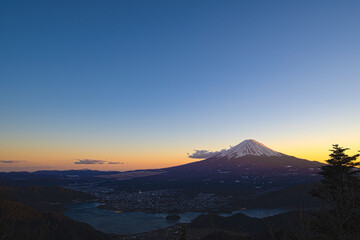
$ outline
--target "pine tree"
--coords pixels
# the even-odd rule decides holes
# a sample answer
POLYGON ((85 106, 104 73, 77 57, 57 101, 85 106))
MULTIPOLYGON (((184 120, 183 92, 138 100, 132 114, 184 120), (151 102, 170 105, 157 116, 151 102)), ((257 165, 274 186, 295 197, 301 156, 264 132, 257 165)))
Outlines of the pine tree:
POLYGON ((349 156, 345 153, 348 149, 340 147, 337 145, 333 145, 330 156, 331 157, 327 162, 328 164, 322 167, 319 174, 323 176, 320 186, 316 189, 312 190, 311 194, 316 197, 320 198, 325 204, 324 209, 316 214, 318 231, 324 239, 337 239, 341 240, 360 239, 360 229, 358 225, 360 220, 360 181, 357 175, 360 171, 357 167, 360 165, 360 163, 356 161, 360 154, 349 156))

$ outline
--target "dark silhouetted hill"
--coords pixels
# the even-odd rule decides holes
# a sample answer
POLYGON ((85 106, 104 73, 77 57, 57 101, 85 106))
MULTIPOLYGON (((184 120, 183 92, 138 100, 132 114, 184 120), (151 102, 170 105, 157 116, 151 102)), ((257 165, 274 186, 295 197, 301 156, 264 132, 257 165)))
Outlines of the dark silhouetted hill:
POLYGON ((9 200, 0 199, 0 240, 107 240, 111 238, 109 236, 96 230, 87 224, 75 221, 59 213, 42 213, 35 210, 20 203, 8 201, 9 200))
POLYGON ((20 201, 24 200, 31 201, 50 202, 55 203, 70 203, 74 201, 83 201, 93 199, 92 196, 84 193, 72 190, 63 188, 58 186, 33 186, 29 187, 19 188, 4 187, 0 187, 0 196, 6 197, 6 199, 16 201, 20 201))
POLYGON ((237 236, 231 235, 231 234, 224 231, 216 231, 208 235, 201 239, 202 240, 249 240, 252 238, 248 237, 237 236))
POLYGON ((89 170, 85 169, 83 170, 68 170, 64 171, 54 170, 39 171, 33 172, 0 172, 0 181, 1 185, 5 186, 16 187, 39 186, 50 186, 63 185, 75 183, 99 182, 105 180, 100 176, 104 176, 121 173, 117 171, 105 171, 89 170))
POLYGON ((301 211, 290 212, 276 215, 264 218, 257 218, 249 217, 241 213, 239 213, 229 217, 224 217, 213 214, 200 215, 187 225, 191 232, 199 232, 207 230, 208 234, 201 239, 206 240, 213 240, 220 239, 224 240, 243 239, 291 239, 289 237, 296 235, 303 227, 302 224, 307 223, 311 215, 307 212, 301 211))
POLYGON ((85 201, 94 199, 94 197, 90 195, 80 192, 63 188, 56 186, 36 186, 20 188, 4 187, 0 187, 0 198, 7 200, 12 201, 20 202, 26 205, 37 209, 43 211, 55 210, 59 210, 57 207, 61 205, 79 201, 85 201))
POLYGON ((189 227, 194 228, 209 228, 234 231, 245 233, 254 233, 263 231, 265 229, 265 225, 263 220, 258 218, 253 218, 248 216, 241 213, 239 213, 229 217, 223 217, 215 214, 211 214, 201 215, 194 219, 189 225, 189 227))

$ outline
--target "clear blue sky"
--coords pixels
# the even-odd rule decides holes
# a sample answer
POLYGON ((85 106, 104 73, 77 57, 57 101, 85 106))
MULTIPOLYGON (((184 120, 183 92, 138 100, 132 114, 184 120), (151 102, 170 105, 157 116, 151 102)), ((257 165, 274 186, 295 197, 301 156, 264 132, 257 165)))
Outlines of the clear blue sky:
POLYGON ((153 155, 160 159, 156 166, 173 163, 168 158, 186 161, 186 152, 196 148, 223 148, 247 138, 254 138, 278 150, 295 149, 295 145, 305 149, 310 145, 326 146, 325 155, 330 143, 339 142, 358 148, 360 141, 360 44, 360 1, 133 1, 4 1, 0 3, 0 159, 25 159, 28 165, 44 167, 48 158, 50 165, 57 161, 71 162, 76 158, 89 158, 125 161, 131 169, 134 160, 141 168, 141 160, 153 155))

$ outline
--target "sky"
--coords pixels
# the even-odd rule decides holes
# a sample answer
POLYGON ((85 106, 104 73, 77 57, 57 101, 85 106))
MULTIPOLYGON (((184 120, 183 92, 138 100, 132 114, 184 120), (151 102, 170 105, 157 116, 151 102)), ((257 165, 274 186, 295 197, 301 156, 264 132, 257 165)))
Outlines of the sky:
POLYGON ((141 0, 118 1, 17 1, 3 0, 0 6, 0 171, 32 171, 40 169, 76 169, 125 170, 166 167, 191 162, 187 155, 197 149, 216 151, 250 138, 258 141, 277 151, 309 160, 323 161, 327 159, 331 145, 336 143, 349 148, 354 155, 360 148, 360 13, 360 1, 307 0, 297 1, 179 1, 172 0, 156 1, 141 0))

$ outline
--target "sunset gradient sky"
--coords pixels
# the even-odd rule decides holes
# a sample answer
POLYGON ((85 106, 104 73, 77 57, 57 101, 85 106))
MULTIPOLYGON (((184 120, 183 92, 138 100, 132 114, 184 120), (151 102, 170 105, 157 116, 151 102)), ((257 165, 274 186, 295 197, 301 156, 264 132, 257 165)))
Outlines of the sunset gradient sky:
POLYGON ((0 171, 50 169, 107 169, 122 170, 165 167, 190 162, 186 154, 196 149, 221 150, 251 137, 277 151, 306 159, 324 161, 333 142, 351 148, 351 154, 360 148, 360 1, 192 1, 133 1, 17 1, 3 0, 0 6, 0 171), (73 164, 80 159, 105 160, 103 164, 73 164), (106 164, 110 161, 124 164, 106 164))

